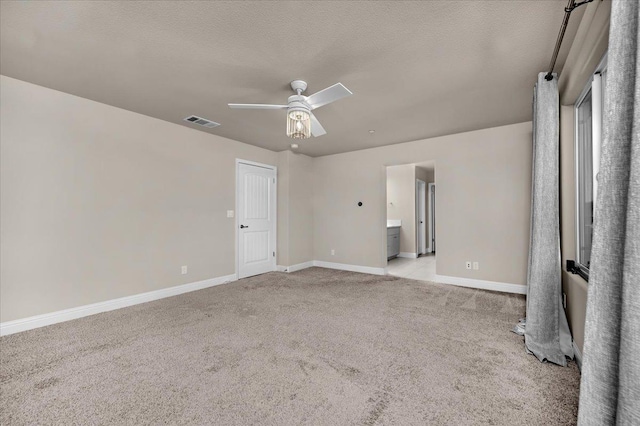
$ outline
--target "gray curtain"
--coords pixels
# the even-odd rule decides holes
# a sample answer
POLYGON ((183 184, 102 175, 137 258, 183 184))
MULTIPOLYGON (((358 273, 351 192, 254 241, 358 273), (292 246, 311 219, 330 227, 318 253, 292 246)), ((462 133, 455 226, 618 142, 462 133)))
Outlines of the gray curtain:
POLYGON ((563 366, 567 364, 566 357, 574 358, 570 332, 562 303, 559 216, 559 100, 557 76, 548 82, 545 78, 546 73, 540 73, 534 91, 532 202, 526 314, 525 345, 528 352, 532 353, 541 361, 546 360, 563 366))
POLYGON ((612 3, 607 76, 604 104, 603 128, 598 193, 594 221, 594 231, 588 296, 579 416, 579 425, 640 425, 640 73, 639 34, 640 6, 638 0, 619 0, 612 3))

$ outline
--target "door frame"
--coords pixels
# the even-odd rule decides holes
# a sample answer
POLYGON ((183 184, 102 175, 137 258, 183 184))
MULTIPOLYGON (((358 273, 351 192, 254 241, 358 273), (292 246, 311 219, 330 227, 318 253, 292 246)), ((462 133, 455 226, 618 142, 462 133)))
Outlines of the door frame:
POLYGON ((428 216, 429 236, 430 236, 427 249, 429 254, 435 251, 435 248, 433 243, 435 239, 435 208, 434 204, 435 198, 435 194, 433 193, 435 188, 435 182, 431 183, 428 183, 428 190, 427 194, 428 200, 428 216))
POLYGON ((417 256, 427 253, 426 234, 427 219, 426 216, 426 200, 427 192, 426 182, 420 179, 416 179, 416 216, 415 214, 416 222, 416 252, 417 256), (420 222, 422 222, 422 227, 421 227, 420 222), (421 228, 423 232, 421 234, 421 228))
POLYGON ((275 255, 272 259, 272 271, 277 271, 277 257, 278 253, 277 248, 277 223, 278 219, 277 212, 277 191, 278 179, 277 166, 236 158, 235 163, 235 203, 234 222, 235 230, 234 234, 235 238, 235 275, 238 280, 239 278, 239 249, 239 236, 240 232, 238 215, 239 209, 239 193, 240 189, 239 184, 239 174, 240 164, 242 164, 259 167, 275 171, 275 178, 273 194, 273 204, 271 207, 274 220, 271 241, 275 251, 275 255))

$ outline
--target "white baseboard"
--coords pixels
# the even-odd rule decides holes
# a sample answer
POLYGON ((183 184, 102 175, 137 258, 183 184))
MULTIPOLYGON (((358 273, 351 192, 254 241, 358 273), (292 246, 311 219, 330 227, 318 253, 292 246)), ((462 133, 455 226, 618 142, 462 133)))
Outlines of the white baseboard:
POLYGON ((314 266, 314 261, 308 261, 306 262, 289 266, 282 266, 278 265, 277 269, 281 272, 290 272, 288 273, 294 272, 308 268, 314 266))
POLYGON ((354 272, 366 273, 376 275, 386 275, 386 268, 371 267, 365 266, 353 265, 336 263, 317 260, 313 262, 313 266, 354 272))
POLYGON ((278 271, 283 272, 294 272, 315 266, 324 268, 341 270, 379 275, 386 275, 386 268, 380 268, 346 264, 314 260, 290 266, 278 266, 278 271))
POLYGON ((466 287, 482 289, 508 293, 526 294, 526 285, 506 283, 465 278, 439 275, 435 275, 434 282, 454 285, 466 287))
POLYGON ((237 274, 224 276, 200 281, 153 291, 120 298, 62 310, 11 321, 0 323, 0 336, 8 335, 54 324, 113 310, 160 299, 235 281, 237 280, 237 274))
POLYGON ((404 258, 417 258, 418 256, 418 254, 417 253, 401 252, 400 252, 397 257, 404 258))
POLYGON ((582 368, 582 356, 581 352, 575 343, 575 341, 572 341, 572 343, 574 354, 574 358, 577 365, 581 372, 582 368))

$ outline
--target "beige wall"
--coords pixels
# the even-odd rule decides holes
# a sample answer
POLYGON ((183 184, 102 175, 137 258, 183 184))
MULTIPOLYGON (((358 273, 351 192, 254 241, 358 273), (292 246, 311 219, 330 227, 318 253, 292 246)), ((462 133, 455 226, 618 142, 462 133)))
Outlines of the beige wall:
POLYGON ((313 230, 313 197, 312 158, 301 154, 297 154, 290 151, 283 151, 278 154, 278 174, 279 178, 278 191, 278 246, 277 265, 285 267, 313 260, 312 234, 313 230))
POLYGON ((275 153, 2 76, 2 201, 2 252, 1 321, 5 321, 235 273, 235 220, 226 218, 226 210, 235 209, 235 158, 242 158, 279 166, 278 264, 286 266, 313 260, 379 267, 386 266, 386 166, 435 159, 438 163, 439 205, 438 212, 439 253, 438 274, 523 284, 525 275, 528 232, 531 137, 530 122, 314 159, 289 152, 275 153), (465 271, 464 260, 481 261, 481 271, 465 271), (180 275, 180 265, 189 265, 189 274, 180 275))
MULTIPOLYGON (((1 227, 0 320, 5 321, 235 273, 235 220, 226 218, 226 210, 235 209, 235 158, 278 165, 278 264, 288 266, 314 259, 363 266, 384 267, 386 263, 386 167, 435 159, 438 165, 438 274, 520 284, 525 284, 529 229, 531 154, 531 122, 517 124, 313 159, 288 152, 276 153, 2 76, 1 81, 1 227), (480 271, 464 269, 465 260, 480 261, 480 271), (180 265, 189 265, 189 274, 180 275, 180 265)), ((575 202, 573 198, 573 131, 571 106, 606 46, 609 1, 590 3, 560 81, 562 107, 561 128, 562 241, 563 261, 575 254, 575 202)), ((586 284, 578 277, 563 273, 563 283, 568 302, 568 316, 577 345, 582 348, 586 284)))
POLYGON ((277 165, 277 153, 2 76, 0 81, 1 129, 1 224, 0 321, 6 321, 235 273, 235 219, 226 219, 226 211, 235 209, 235 159, 239 158, 277 165), (181 265, 188 265, 188 275, 180 275, 181 265))
MULTIPOLYGON (((415 165, 400 165, 387 167, 386 171, 387 211, 386 220, 401 220, 400 237, 400 252, 409 253, 416 253, 415 216, 415 165)), ((384 243, 386 248, 386 240, 384 243)))
POLYGON ((278 159, 278 181, 277 190, 278 194, 277 207, 277 265, 286 266, 290 266, 289 240, 290 236, 289 217, 289 211, 290 203, 289 199, 290 189, 290 171, 288 150, 277 153, 278 159))
POLYGON ((566 272, 566 259, 576 259, 576 210, 574 140, 574 104, 607 49, 611 1, 607 0, 602 2, 594 2, 588 5, 559 81, 561 106, 560 115, 561 223, 562 280, 567 302, 566 313, 576 347, 582 352, 584 340, 584 329, 588 283, 579 276, 566 272))
POLYGON ((313 220, 314 216, 313 205, 313 158, 304 155, 286 151, 289 162, 290 175, 289 188, 289 237, 288 241, 289 251, 289 263, 282 266, 295 265, 313 260, 313 220))
POLYGON ((438 168, 438 202, 436 207, 438 243, 437 274, 526 285, 529 232, 531 174, 531 122, 517 124, 329 156, 314 158, 314 258, 318 260, 374 267, 386 267, 386 166, 434 160, 438 168), (465 270, 465 260, 479 261, 481 266, 479 271, 465 270), (331 256, 331 248, 336 250, 336 256, 331 256), (356 205, 358 201, 365 203, 361 208, 356 205))
POLYGON ((586 5, 586 9, 578 29, 559 79, 560 100, 562 105, 573 105, 582 91, 587 80, 592 74, 607 49, 611 8, 611 0, 596 1, 586 5))

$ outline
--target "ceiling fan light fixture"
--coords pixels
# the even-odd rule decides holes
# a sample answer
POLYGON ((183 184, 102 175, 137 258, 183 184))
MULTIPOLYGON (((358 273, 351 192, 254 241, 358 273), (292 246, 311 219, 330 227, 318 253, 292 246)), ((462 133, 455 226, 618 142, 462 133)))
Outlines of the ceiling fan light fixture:
POLYGON ((310 112, 303 108, 289 109, 287 116, 287 136, 294 139, 308 139, 311 135, 311 131, 310 112))
POLYGON ((301 80, 295 80, 290 83, 292 90, 297 93, 289 97, 286 105, 272 104, 243 104, 229 103, 229 108, 240 109, 284 110, 287 110, 287 136, 294 139, 306 139, 312 136, 317 137, 324 135, 327 133, 315 115, 311 111, 353 94, 350 90, 340 83, 335 84, 308 96, 301 94, 307 89, 307 83, 301 80))

